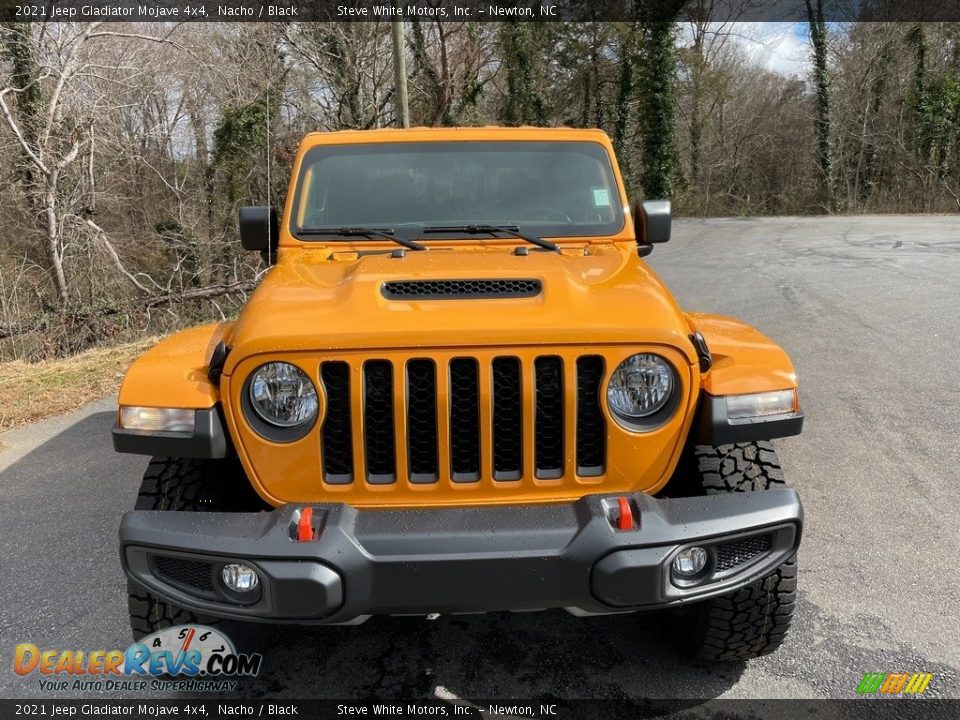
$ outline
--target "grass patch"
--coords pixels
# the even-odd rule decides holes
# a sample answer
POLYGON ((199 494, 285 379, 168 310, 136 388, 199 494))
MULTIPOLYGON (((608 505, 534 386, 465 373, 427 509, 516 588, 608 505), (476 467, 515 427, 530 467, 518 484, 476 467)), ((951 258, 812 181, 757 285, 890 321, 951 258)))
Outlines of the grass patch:
POLYGON ((160 339, 155 337, 106 348, 95 348, 68 358, 32 363, 13 361, 0 363, 0 431, 71 411, 87 403, 118 391, 124 373, 136 357, 160 339))

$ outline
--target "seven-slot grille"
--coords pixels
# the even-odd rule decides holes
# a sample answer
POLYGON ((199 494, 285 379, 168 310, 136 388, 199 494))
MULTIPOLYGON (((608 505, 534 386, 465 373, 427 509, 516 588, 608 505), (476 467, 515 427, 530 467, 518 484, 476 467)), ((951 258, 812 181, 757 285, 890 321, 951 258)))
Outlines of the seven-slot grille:
POLYGON ((327 412, 320 432, 323 479, 330 484, 350 484, 361 478, 372 484, 390 485, 403 480, 420 485, 438 484, 442 478, 459 485, 490 479, 495 483, 558 479, 573 473, 586 478, 604 475, 606 462, 606 421, 599 404, 605 361, 599 356, 562 357, 548 354, 527 362, 506 354, 493 357, 397 358, 322 362, 320 372, 327 395, 327 412), (575 391, 575 403, 571 409, 566 393, 575 391))

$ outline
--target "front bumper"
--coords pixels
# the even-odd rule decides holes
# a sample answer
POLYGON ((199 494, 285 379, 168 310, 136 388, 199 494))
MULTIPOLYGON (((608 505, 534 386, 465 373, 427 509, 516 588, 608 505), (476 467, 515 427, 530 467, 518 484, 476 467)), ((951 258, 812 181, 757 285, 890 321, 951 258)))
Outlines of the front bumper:
POLYGON ((443 509, 359 510, 344 504, 312 505, 314 539, 297 541, 301 506, 288 505, 263 513, 198 513, 135 511, 124 514, 120 529, 120 554, 125 573, 154 593, 197 612, 219 616, 280 622, 350 623, 378 614, 458 613, 566 608, 578 614, 607 613, 672 606, 730 592, 768 573, 794 553, 800 542, 803 512, 797 492, 787 489, 693 498, 655 499, 642 493, 617 497, 592 495, 570 504, 443 509), (706 547, 710 559, 699 583, 672 580, 669 566, 679 551, 693 544, 706 547), (247 597, 230 594, 218 580, 223 563, 239 561, 256 568, 261 586, 247 597), (633 519, 633 529, 619 530, 620 497, 626 497, 633 519))

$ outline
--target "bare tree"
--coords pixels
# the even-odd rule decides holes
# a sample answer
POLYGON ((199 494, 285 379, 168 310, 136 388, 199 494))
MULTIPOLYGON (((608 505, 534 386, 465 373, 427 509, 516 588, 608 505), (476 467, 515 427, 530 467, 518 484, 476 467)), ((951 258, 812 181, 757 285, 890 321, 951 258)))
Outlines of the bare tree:
POLYGON ((308 68, 315 79, 309 92, 320 110, 317 124, 328 129, 366 129, 388 125, 393 122, 392 93, 393 89, 389 23, 365 22, 361 23, 315 23, 286 25, 282 30, 285 42, 291 53, 308 68))
POLYGON ((44 244, 49 270, 60 306, 65 307, 71 303, 71 286, 65 266, 65 257, 72 243, 85 236, 98 242, 117 271, 139 290, 146 292, 147 288, 127 269, 104 231, 91 217, 95 212, 95 190, 93 179, 95 124, 105 96, 97 91, 97 82, 116 77, 111 74, 122 69, 119 65, 107 66, 88 49, 88 45, 110 38, 148 37, 103 30, 100 22, 84 25, 44 25, 38 31, 22 26, 8 30, 5 42, 16 53, 29 58, 30 72, 16 74, 13 82, 0 89, 0 114, 19 145, 24 163, 29 166, 25 191, 28 203, 35 211, 44 244), (29 104, 22 104, 17 115, 8 100, 19 95, 30 98, 29 104), (75 167, 85 159, 87 170, 75 167))
POLYGON ((436 20, 416 20, 411 23, 411 43, 415 115, 423 125, 457 125, 470 120, 475 113, 487 85, 495 76, 494 37, 485 23, 453 23, 436 20))

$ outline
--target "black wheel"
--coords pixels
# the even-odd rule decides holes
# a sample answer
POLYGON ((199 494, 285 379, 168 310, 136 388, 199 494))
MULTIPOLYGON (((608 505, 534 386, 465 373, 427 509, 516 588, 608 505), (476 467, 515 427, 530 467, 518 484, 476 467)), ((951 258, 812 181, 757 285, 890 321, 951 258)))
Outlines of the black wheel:
MULTIPOLYGON (((192 512, 228 512, 255 511, 267 508, 251 488, 239 463, 234 460, 200 460, 169 458, 153 458, 147 468, 136 500, 135 509, 192 512)), ((211 625, 219 621, 215 618, 194 613, 158 597, 136 582, 128 579, 128 605, 131 629, 135 640, 167 627, 191 623, 211 625)))
MULTIPOLYGON (((797 560, 793 556, 768 575, 732 593, 685 607, 677 612, 676 630, 685 649, 697 657, 707 660, 747 660, 774 652, 782 643, 790 626, 796 598, 797 578, 797 560)), ((769 441, 718 446, 694 446, 693 453, 701 492, 705 494, 761 491, 786 485, 775 449, 769 441)))

